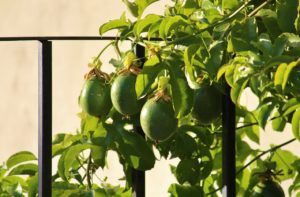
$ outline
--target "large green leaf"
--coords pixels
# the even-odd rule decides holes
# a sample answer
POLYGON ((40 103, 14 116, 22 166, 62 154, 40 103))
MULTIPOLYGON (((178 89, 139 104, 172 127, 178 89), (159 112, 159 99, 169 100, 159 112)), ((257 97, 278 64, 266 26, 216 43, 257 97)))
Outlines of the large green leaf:
POLYGON ((30 164, 21 164, 14 168, 9 172, 9 175, 31 175, 31 176, 35 175, 38 170, 38 168, 37 164, 33 164, 29 163, 30 164))
POLYGON ((154 14, 150 14, 148 15, 143 19, 138 20, 134 26, 134 35, 138 38, 139 38, 141 33, 144 32, 148 31, 148 30, 153 23, 155 23, 160 20, 160 16, 154 14))
POLYGON ((17 153, 16 153, 9 157, 9 158, 6 162, 6 164, 8 169, 20 163, 28 161, 37 160, 36 156, 32 153, 28 151, 22 151, 17 153))
POLYGON ((295 137, 296 138, 300 141, 300 108, 299 108, 294 112, 292 120, 292 130, 295 137))
POLYGON ((292 170, 291 164, 297 160, 298 158, 298 157, 288 150, 277 149, 274 154, 271 160, 276 162, 276 168, 279 170, 283 170, 283 174, 284 175, 280 176, 280 180, 283 181, 291 178, 294 177, 295 173, 296 172, 292 170))
POLYGON ((203 197, 204 195, 203 189, 201 187, 197 186, 187 186, 176 184, 171 184, 168 190, 168 191, 171 195, 171 197, 203 197))
POLYGON ((120 29, 120 30, 128 28, 130 28, 128 27, 132 24, 128 21, 127 20, 125 16, 125 12, 121 17, 120 19, 117 19, 109 21, 110 22, 105 23, 100 26, 99 31, 100 35, 102 35, 108 31, 115 29, 120 29))
POLYGON ((122 139, 118 141, 118 150, 117 150, 120 154, 125 160, 127 164, 128 164, 135 169, 142 170, 147 170, 152 169, 155 163, 155 157, 153 152, 151 148, 146 142, 144 138, 140 135, 136 133, 132 132, 129 132, 120 128, 118 130, 120 134, 122 139))
POLYGON ((145 96, 151 88, 151 86, 154 82, 156 78, 160 71, 166 68, 166 66, 165 64, 160 62, 159 58, 157 56, 153 56, 144 63, 143 69, 138 75, 136 80, 136 84, 135 86, 137 97, 140 98, 145 96))
POLYGON ((190 112, 193 105, 193 92, 191 88, 189 87, 185 77, 180 69, 180 67, 175 67, 177 66, 173 65, 171 67, 170 65, 171 81, 170 79, 171 84, 172 94, 172 99, 175 111, 175 113, 178 119, 179 118, 184 117, 186 115, 190 112))
POLYGON ((294 22, 297 16, 297 14, 298 0, 277 0, 276 3, 277 20, 279 26, 283 32, 295 32, 295 29, 294 22))

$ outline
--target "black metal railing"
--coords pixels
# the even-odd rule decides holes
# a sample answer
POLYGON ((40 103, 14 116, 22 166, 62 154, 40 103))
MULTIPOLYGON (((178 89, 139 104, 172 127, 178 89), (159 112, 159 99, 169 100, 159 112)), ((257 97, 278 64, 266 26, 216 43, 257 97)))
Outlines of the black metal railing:
MULTIPOLYGON (((38 196, 43 197, 51 197, 52 156, 52 41, 81 41, 112 40, 117 40, 121 38, 117 37, 76 36, 49 36, 47 37, 0 37, 0 42, 11 41, 35 41, 39 42, 38 59, 39 57, 38 72, 38 151, 38 164, 39 168, 38 172, 39 176, 38 196)), ((230 89, 227 85, 226 92, 222 99, 223 110, 222 115, 223 132, 222 137, 222 175, 223 185, 222 192, 224 197, 234 197, 236 193, 235 184, 235 107, 230 98, 230 89)), ((132 170, 133 180, 133 197, 145 197, 145 173, 142 171, 132 170)), ((136 55, 140 58, 145 56, 145 48, 139 45, 136 45, 136 55)), ((135 127, 135 131, 143 135, 143 133, 140 127, 135 127)), ((159 38, 153 38, 152 41, 159 41, 159 38)))

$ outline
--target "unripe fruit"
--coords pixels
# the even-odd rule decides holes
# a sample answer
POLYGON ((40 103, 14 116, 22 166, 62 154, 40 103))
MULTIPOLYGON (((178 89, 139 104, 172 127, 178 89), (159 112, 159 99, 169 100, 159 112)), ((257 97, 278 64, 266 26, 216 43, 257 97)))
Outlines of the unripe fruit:
POLYGON ((166 140, 175 133, 177 125, 177 119, 176 119, 174 110, 172 106, 171 102, 168 102, 162 99, 157 100, 157 102, 153 97, 146 102, 141 111, 140 119, 141 125, 142 128, 146 136, 155 141, 164 141, 166 140))
POLYGON ((212 86, 205 86, 195 90, 194 103, 192 112, 192 116, 200 122, 200 123, 205 124, 210 124, 220 116, 222 111, 222 96, 220 92, 215 88, 212 86))
POLYGON ((112 85, 111 91, 111 95, 112 103, 115 109, 120 113, 124 115, 133 115, 139 112, 142 106, 142 101, 137 99, 136 90, 135 92, 136 75, 129 73, 125 74, 122 74, 117 77, 114 81, 112 85))
POLYGON ((110 97, 110 88, 109 84, 106 84, 104 80, 99 79, 96 77, 92 77, 86 81, 81 92, 79 99, 79 103, 84 112, 88 113, 89 115, 94 116, 101 117, 107 115, 107 114, 110 110, 112 106, 111 100, 110 97))

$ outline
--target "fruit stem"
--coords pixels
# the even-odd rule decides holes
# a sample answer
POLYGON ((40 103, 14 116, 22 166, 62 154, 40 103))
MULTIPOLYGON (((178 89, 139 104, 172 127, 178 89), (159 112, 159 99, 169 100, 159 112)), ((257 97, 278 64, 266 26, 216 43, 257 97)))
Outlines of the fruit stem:
POLYGON ((295 141, 296 139, 294 138, 292 139, 291 139, 279 145, 273 147, 267 150, 263 151, 258 155, 255 157, 244 166, 237 171, 236 174, 237 176, 240 173, 249 166, 261 157, 266 154, 270 152, 276 151, 278 149, 282 147, 295 141))
POLYGON ((111 45, 116 43, 116 41, 112 41, 108 43, 99 53, 96 57, 96 59, 99 59, 100 57, 107 48, 111 45))

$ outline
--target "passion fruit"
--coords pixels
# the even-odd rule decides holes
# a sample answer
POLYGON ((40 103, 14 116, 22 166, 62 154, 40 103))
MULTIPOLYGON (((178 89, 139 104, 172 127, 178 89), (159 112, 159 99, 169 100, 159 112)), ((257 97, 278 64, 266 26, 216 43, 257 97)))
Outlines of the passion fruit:
POLYGON ((111 91, 111 95, 112 103, 115 109, 120 113, 124 115, 132 115, 137 114, 140 110, 142 106, 142 100, 138 100, 137 97, 135 89, 136 77, 137 76, 131 73, 126 73, 128 74, 122 74, 117 77, 114 81, 112 85, 111 91))
POLYGON ((89 79, 86 80, 80 95, 79 99, 79 103, 84 112, 88 113, 89 115, 94 116, 101 117, 107 115, 110 110, 112 106, 110 95, 110 85, 106 83, 105 82, 105 81, 94 76, 89 79))
POLYGON ((177 119, 176 119, 174 110, 171 103, 172 102, 166 101, 163 99, 156 100, 155 98, 151 98, 146 102, 141 111, 140 118, 140 120, 141 126, 146 136, 155 141, 165 141, 175 133, 177 125, 177 119))
POLYGON ((264 180, 266 181, 261 181, 255 186, 253 195, 251 196, 254 197, 285 197, 284 192, 280 185, 276 182, 272 180, 264 180))
POLYGON ((196 119, 202 124, 209 124, 211 123, 219 117, 222 111, 222 106, 221 93, 213 86, 205 86, 204 87, 200 87, 200 88, 195 90, 194 97, 194 103, 192 112, 192 116, 196 119))

